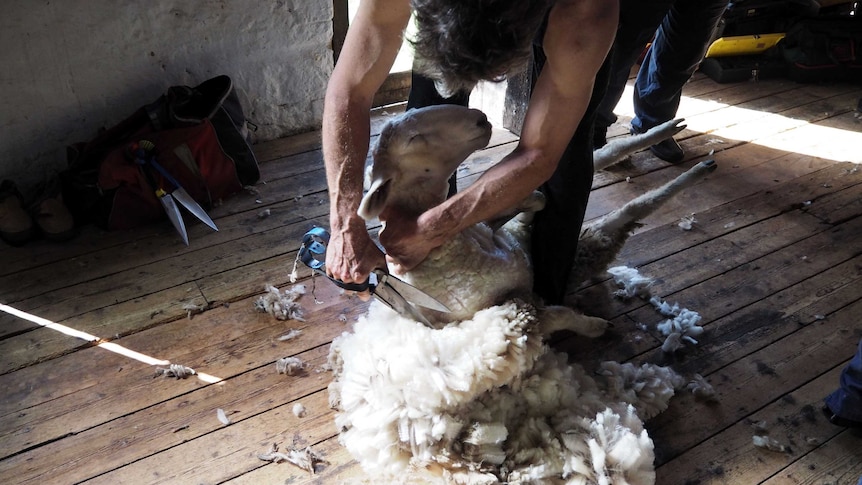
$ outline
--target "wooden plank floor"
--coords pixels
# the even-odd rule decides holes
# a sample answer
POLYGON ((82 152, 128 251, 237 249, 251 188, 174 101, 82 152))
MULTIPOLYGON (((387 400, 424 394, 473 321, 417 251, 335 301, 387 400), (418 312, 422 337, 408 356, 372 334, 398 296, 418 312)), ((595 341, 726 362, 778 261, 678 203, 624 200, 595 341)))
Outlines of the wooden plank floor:
MULTIPOLYGON (((211 210, 220 232, 191 223, 191 247, 184 247, 167 223, 132 231, 106 233, 90 227, 66 244, 35 242, 23 248, 0 247, 0 432, 0 483, 324 484, 363 481, 362 470, 338 444, 326 390, 330 377, 325 366, 329 345, 367 306, 297 268, 309 292, 298 301, 306 313, 305 321, 279 321, 252 308, 267 284, 287 289, 302 234, 313 226, 327 224, 328 205, 318 132, 257 145, 263 180, 254 187, 211 210), (256 458, 273 444, 312 447, 329 461, 312 475, 287 463, 273 464, 256 458), (191 366, 200 374, 184 380, 154 376, 155 368, 170 363, 191 366), (292 355, 308 364, 301 376, 277 374, 274 362, 292 355), (303 331, 297 339, 279 340, 293 328, 303 331), (298 402, 308 411, 301 419, 291 411, 298 402), (216 416, 222 408, 232 423, 224 425, 216 416)), ((587 218, 597 217, 709 156, 718 161, 719 169, 652 216, 624 248, 618 260, 655 279, 654 294, 701 313, 706 331, 698 344, 671 358, 660 351, 661 336, 653 330, 660 317, 641 300, 621 301, 604 297, 612 285, 606 281, 577 290, 571 301, 615 323, 606 336, 593 340, 562 335, 557 345, 588 367, 603 359, 672 365, 680 374, 702 374, 717 390, 717 403, 703 403, 685 392, 673 398, 670 408, 647 424, 656 446, 657 484, 855 484, 862 473, 862 436, 828 424, 819 412, 821 398, 835 387, 841 369, 851 357, 862 334, 862 128, 856 108, 862 88, 849 85, 801 85, 782 80, 719 85, 698 74, 686 87, 680 111, 689 126, 680 136, 688 157, 675 167, 642 152, 617 168, 596 174, 587 218), (752 446, 753 423, 762 423, 786 451, 769 451, 752 446), (680 218, 694 214, 695 224, 689 232, 678 227, 680 218)), ((511 149, 516 137, 497 129, 490 147, 472 157, 459 172, 464 186, 511 149)), ((630 108, 623 102, 612 135, 625 135, 630 108)), ((377 112, 375 128, 400 108, 377 112)))

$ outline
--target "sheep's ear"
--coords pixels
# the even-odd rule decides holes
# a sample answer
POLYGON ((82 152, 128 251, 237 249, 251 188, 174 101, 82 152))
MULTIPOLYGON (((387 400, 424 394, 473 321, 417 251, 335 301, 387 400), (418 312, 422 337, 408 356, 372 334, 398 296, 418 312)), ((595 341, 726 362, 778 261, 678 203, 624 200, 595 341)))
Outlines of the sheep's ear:
POLYGON ((378 178, 373 180, 370 187, 361 200, 358 210, 358 214, 365 220, 370 220, 378 216, 383 209, 389 196, 389 190, 391 183, 391 178, 384 179, 378 178))

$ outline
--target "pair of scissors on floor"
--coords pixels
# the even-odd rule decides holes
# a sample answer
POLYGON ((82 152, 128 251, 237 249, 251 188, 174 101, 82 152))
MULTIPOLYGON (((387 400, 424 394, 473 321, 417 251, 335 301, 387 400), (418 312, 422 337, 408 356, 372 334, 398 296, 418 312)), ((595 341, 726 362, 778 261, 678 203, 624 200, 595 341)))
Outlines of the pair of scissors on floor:
POLYGON ((187 192, 179 183, 162 165, 157 162, 155 154, 155 145, 146 139, 132 144, 129 148, 134 161, 140 166, 143 173, 154 190, 171 222, 187 247, 189 243, 188 234, 181 214, 176 202, 178 202, 197 218, 214 230, 219 231, 215 224, 205 211, 187 192), (167 182, 173 187, 170 192, 166 191, 151 172, 150 167, 161 175, 162 180, 167 182))
POLYGON ((341 288, 351 291, 361 292, 367 290, 376 298, 403 316, 411 318, 425 325, 433 328, 429 321, 422 315, 414 305, 420 306, 442 312, 449 312, 450 309, 429 295, 383 270, 377 269, 372 272, 364 283, 347 283, 327 275, 325 271, 325 259, 326 249, 330 236, 327 230, 316 226, 304 235, 299 252, 299 258, 303 263, 314 271, 325 276, 341 288))

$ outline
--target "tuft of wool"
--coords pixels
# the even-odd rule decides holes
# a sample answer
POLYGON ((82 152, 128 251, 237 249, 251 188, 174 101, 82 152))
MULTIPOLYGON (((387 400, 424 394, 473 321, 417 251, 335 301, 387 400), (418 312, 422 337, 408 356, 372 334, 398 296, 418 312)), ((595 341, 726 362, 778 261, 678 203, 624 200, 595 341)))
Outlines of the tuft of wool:
POLYGON ((615 296, 626 299, 634 297, 650 298, 650 287, 653 283, 652 279, 640 275, 637 269, 625 266, 616 266, 607 269, 607 271, 613 278, 615 283, 622 288, 614 293, 615 296))
POLYGON ((271 285, 265 285, 266 293, 260 296, 254 303, 255 310, 262 313, 268 313, 279 320, 293 320, 304 321, 304 312, 302 308, 296 301, 301 295, 305 294, 305 285, 298 285, 286 290, 282 293, 279 289, 271 285))
POLYGON ((684 308, 680 308, 678 304, 671 305, 657 297, 650 294, 651 279, 641 276, 636 269, 625 266, 618 266, 607 269, 608 273, 612 275, 616 284, 622 288, 615 292, 615 296, 627 299, 637 296, 644 299, 648 299, 657 311, 664 316, 670 318, 658 324, 657 329, 666 337, 661 349, 666 353, 672 353, 684 347, 684 341, 695 345, 699 342, 695 339, 705 330, 699 324, 701 317, 698 313, 684 308))
POLYGON ((279 374, 286 374, 292 376, 296 375, 305 368, 305 363, 297 357, 285 357, 276 361, 276 369, 279 374))
POLYGON ((694 224, 697 222, 695 218, 695 214, 693 213, 688 216, 683 216, 677 226, 683 230, 688 231, 692 230, 694 224))
POLYGON ((288 333, 283 335, 278 338, 279 341, 288 341, 298 337, 302 335, 302 330, 296 329, 291 329, 288 333))
POLYGON ((610 396, 635 407, 639 415, 645 420, 655 416, 666 409, 670 399, 678 389, 682 389, 686 383, 685 379, 670 368, 651 364, 642 364, 639 368, 631 363, 607 362, 601 363, 598 374, 603 377, 605 389, 610 396))
POLYGON ((766 449, 771 451, 780 452, 788 452, 789 450, 786 446, 782 444, 773 438, 766 436, 754 435, 752 438, 753 445, 757 447, 766 449))
POLYGON ((293 414, 297 417, 300 418, 304 417, 306 414, 306 408, 300 403, 295 403, 292 409, 293 414))
POLYGON ((314 475, 316 465, 321 463, 325 464, 328 463, 322 456, 310 447, 303 449, 297 449, 291 448, 283 452, 278 452, 278 444, 273 444, 267 453, 257 454, 260 460, 278 463, 286 461, 309 472, 310 474, 314 475))
POLYGON ((695 374, 691 381, 687 384, 686 389, 693 393, 696 398, 705 401, 716 401, 717 399, 715 390, 712 386, 704 377, 699 374, 695 374))
POLYGON ((174 377, 178 379, 184 379, 192 375, 196 375, 196 371, 194 369, 178 364, 170 364, 168 368, 156 367, 155 377, 156 376, 174 377))
POLYGON ((667 353, 672 353, 684 346, 683 341, 696 345, 698 342, 694 337, 700 336, 704 330, 699 324, 701 317, 698 313, 684 308, 680 308, 676 303, 671 305, 657 297, 652 297, 649 302, 664 316, 673 317, 657 325, 657 329, 667 337, 661 349, 667 353))
POLYGON ((218 407, 217 412, 217 418, 222 424, 227 425, 231 424, 231 421, 224 410, 218 407))

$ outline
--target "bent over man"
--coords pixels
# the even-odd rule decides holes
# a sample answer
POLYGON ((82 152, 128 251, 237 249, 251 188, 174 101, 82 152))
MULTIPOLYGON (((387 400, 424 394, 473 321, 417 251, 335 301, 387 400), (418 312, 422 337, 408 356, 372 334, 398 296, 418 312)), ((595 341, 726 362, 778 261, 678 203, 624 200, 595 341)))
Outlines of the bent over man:
POLYGON ((592 182, 592 115, 606 83, 601 67, 614 38, 618 19, 618 1, 614 0, 363 0, 351 25, 326 92, 323 122, 323 148, 331 201, 331 238, 326 254, 329 275, 346 282, 363 282, 373 269, 385 267, 387 257, 398 271, 407 271, 422 261, 430 252, 466 228, 511 208, 539 187, 547 197, 547 207, 535 216, 532 239, 535 291, 548 303, 562 303, 592 182), (418 33, 414 41, 415 65, 427 78, 424 90, 435 86, 437 93, 411 94, 411 98, 430 99, 453 97, 462 101, 479 80, 498 80, 533 57, 534 70, 532 94, 517 147, 470 186, 417 217, 391 215, 379 239, 386 251, 385 257, 371 239, 357 209, 362 196, 363 168, 370 137, 370 110, 374 94, 386 78, 398 52, 410 14, 415 13, 418 33))

